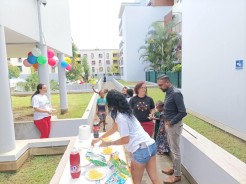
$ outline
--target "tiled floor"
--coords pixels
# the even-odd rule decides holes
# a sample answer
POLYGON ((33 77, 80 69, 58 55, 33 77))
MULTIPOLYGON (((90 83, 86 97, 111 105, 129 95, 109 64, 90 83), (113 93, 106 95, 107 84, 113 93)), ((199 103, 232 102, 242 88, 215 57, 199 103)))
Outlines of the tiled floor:
MULTIPOLYGON (((161 169, 169 167, 173 166, 172 165, 172 163, 170 157, 166 156, 162 156, 158 155, 157 158, 157 169, 158 175, 161 180, 162 181, 168 177, 168 176, 162 173, 161 174, 161 169)), ((151 184, 151 181, 146 171, 145 172, 143 176, 142 183, 143 184, 151 184)), ((108 82, 104 83, 102 88, 104 89, 106 88, 110 90, 111 89, 115 89, 115 87, 112 82, 108 82)), ((107 130, 111 127, 112 123, 112 119, 108 116, 107 115, 106 121, 108 124, 106 126, 106 130, 107 130)), ((188 180, 184 177, 186 176, 182 176, 181 182, 177 182, 176 184, 189 184, 188 180)), ((102 132, 102 127, 101 130, 102 132)))

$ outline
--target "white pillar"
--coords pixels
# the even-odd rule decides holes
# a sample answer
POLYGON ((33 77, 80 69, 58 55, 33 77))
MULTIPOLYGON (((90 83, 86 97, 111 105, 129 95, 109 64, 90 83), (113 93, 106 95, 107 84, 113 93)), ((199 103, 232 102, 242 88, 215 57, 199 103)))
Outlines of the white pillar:
MULTIPOLYGON (((39 64, 38 71, 39 83, 42 83, 46 85, 48 90, 47 89, 47 94, 46 94, 48 97, 51 103, 50 92, 50 85, 49 74, 49 70, 48 61, 44 64, 40 65, 39 64)), ((48 60, 47 55, 47 46, 43 44, 39 44, 39 48, 40 48, 42 54, 41 55, 46 57, 47 59, 48 60)))
POLYGON ((6 46, 4 28, 1 24, 0 27, 0 59, 1 63, 0 82, 1 89, 0 92, 0 153, 2 153, 10 151, 14 149, 15 149, 15 136, 14 125, 12 109, 11 100, 10 88, 9 84, 9 80, 8 76, 9 76, 8 70, 7 57, 6 46))
MULTIPOLYGON (((49 72, 48 61, 44 64, 43 65, 39 65, 38 70, 39 83, 42 83, 46 85, 47 87, 47 94, 46 94, 50 101, 51 103, 50 92, 50 87, 49 72)), ((45 43, 43 36, 42 26, 41 11, 41 0, 38 0, 37 3, 38 16, 39 32, 39 36, 40 38, 38 46, 39 47, 41 51, 41 55, 47 58, 47 60, 48 60, 47 55, 47 45, 45 43)))
POLYGON ((65 114, 68 110, 67 97, 66 80, 66 75, 65 71, 66 72, 64 68, 62 68, 60 62, 64 60, 64 54, 60 53, 58 53, 59 62, 58 63, 58 73, 59 85, 60 101, 61 114, 65 114))

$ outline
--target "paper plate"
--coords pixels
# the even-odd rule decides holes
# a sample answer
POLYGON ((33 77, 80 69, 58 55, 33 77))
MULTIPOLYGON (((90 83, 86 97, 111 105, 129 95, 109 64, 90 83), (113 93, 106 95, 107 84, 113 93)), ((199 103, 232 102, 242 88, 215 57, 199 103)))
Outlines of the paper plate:
POLYGON ((86 179, 93 181, 101 180, 106 177, 106 169, 104 168, 94 168, 89 170, 86 172, 86 176, 85 174, 86 179))
POLYGON ((101 154, 106 155, 110 155, 116 151, 113 147, 103 147, 105 148, 101 148, 101 154))

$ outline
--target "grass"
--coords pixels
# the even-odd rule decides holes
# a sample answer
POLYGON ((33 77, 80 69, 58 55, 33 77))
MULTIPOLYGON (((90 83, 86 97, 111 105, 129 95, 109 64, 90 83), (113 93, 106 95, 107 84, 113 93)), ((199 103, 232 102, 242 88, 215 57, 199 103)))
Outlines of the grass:
POLYGON ((116 80, 124 86, 134 86, 138 83, 136 82, 127 82, 123 80, 116 80))
POLYGON ((27 159, 27 160, 21 167, 17 172, 0 172, 0 184, 24 184, 28 183, 35 184, 48 184, 53 176, 62 156, 63 155, 54 155, 52 156, 34 156, 27 159))
MULTIPOLYGON (((245 163, 246 163, 246 141, 245 141, 222 130, 192 115, 188 114, 183 120, 183 122, 216 144, 236 157, 245 163)), ((157 88, 148 88, 148 96, 152 97, 155 103, 159 100, 164 100, 165 96, 165 92, 164 94, 160 89, 156 87, 157 88)))
MULTIPOLYGON (((84 93, 80 94, 69 94, 67 95, 68 107, 68 113, 62 115, 59 113, 56 114, 59 119, 74 118, 78 118, 82 117, 83 114, 93 94, 94 93, 84 93)), ((32 120, 33 112, 33 110, 31 106, 31 96, 27 96, 23 97, 12 96, 12 103, 13 113, 15 121, 21 121, 32 120)), ((58 112, 60 112, 60 99, 59 94, 53 94, 51 95, 51 99, 52 107, 56 109, 57 109, 58 112)))

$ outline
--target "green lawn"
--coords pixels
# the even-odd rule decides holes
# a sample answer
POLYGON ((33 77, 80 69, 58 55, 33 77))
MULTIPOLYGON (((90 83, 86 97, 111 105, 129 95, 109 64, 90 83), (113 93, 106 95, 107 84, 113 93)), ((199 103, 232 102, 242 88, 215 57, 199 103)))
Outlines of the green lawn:
MULTIPOLYGON (((52 107, 58 110, 57 116, 59 119, 68 118, 78 118, 82 117, 83 114, 93 94, 94 93, 82 93, 80 94, 69 94, 67 95, 68 107, 68 113, 62 115, 58 112, 60 112, 60 99, 59 94, 53 94, 51 95, 51 99, 52 107)), ((12 105, 14 117, 15 121, 21 121, 32 120, 33 112, 33 110, 31 106, 31 96, 20 97, 12 96, 12 105)))
POLYGON ((21 167, 17 172, 0 172, 0 184, 48 184, 53 176, 62 156, 63 155, 55 155, 51 156, 35 156, 28 158, 28 159, 21 167))
POLYGON ((124 86, 134 86, 138 83, 136 82, 127 82, 123 80, 116 80, 124 86))
MULTIPOLYGON (((208 123, 196 117, 189 114, 183 119, 183 120, 185 124, 186 124, 201 134, 233 155, 241 160, 246 163, 246 141, 244 141, 208 123)), ((159 100, 163 100, 165 95, 159 88, 148 88, 148 95, 152 97, 155 103, 159 100)))

